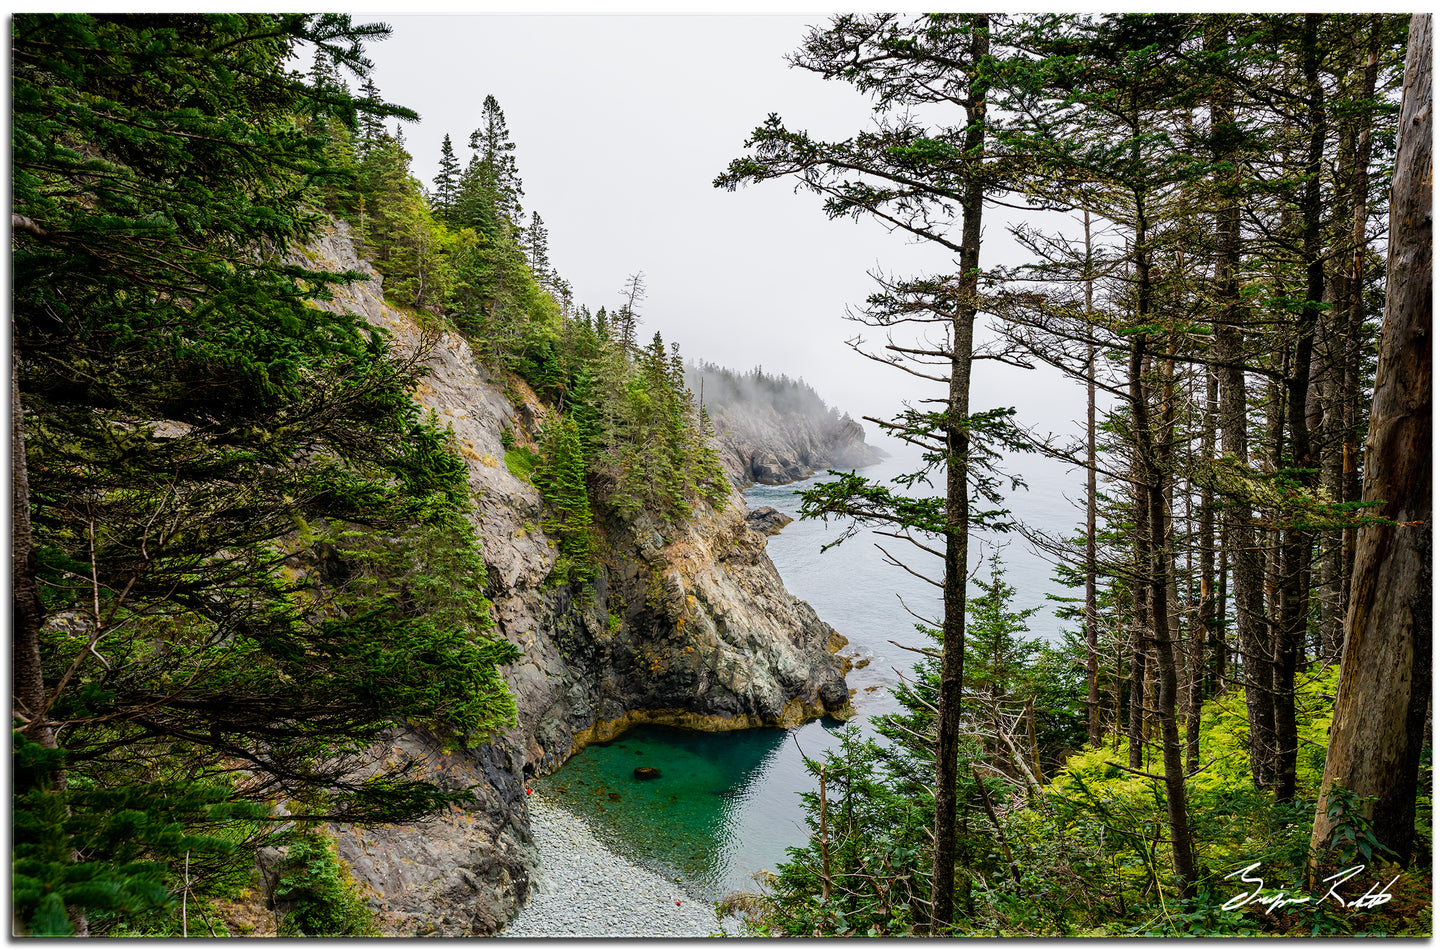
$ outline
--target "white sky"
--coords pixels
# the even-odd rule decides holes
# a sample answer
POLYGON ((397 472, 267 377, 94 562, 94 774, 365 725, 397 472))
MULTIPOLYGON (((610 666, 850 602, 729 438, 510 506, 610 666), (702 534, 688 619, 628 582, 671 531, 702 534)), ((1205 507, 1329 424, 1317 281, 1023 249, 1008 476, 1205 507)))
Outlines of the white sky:
MULTIPOLYGON (((937 272, 949 266, 935 248, 910 243, 873 222, 827 221, 816 198, 777 180, 730 193, 711 187, 714 177, 743 152, 744 139, 772 112, 820 137, 843 138, 870 124, 870 106, 852 87, 788 67, 783 58, 800 44, 809 24, 826 24, 827 15, 399 15, 377 12, 354 17, 391 23, 394 36, 370 47, 376 85, 385 99, 414 108, 423 118, 403 129, 415 176, 430 188, 444 134, 450 134, 462 165, 486 95, 495 95, 505 114, 518 159, 527 213, 538 211, 548 227, 552 263, 572 285, 579 305, 616 307, 628 275, 643 271, 648 294, 640 310, 647 337, 655 330, 680 343, 685 357, 803 377, 829 402, 854 415, 892 416, 902 401, 928 395, 925 383, 851 353, 843 342, 861 328, 842 319, 845 306, 862 302, 873 287, 866 270, 876 267, 895 274, 937 272)), ((989 374, 973 401, 976 409, 1007 403, 1057 416, 1062 394, 1070 409, 1083 403, 1066 384, 1039 388, 1038 373, 989 374)), ((989 229, 988 257, 1014 253, 1001 222, 989 229)))

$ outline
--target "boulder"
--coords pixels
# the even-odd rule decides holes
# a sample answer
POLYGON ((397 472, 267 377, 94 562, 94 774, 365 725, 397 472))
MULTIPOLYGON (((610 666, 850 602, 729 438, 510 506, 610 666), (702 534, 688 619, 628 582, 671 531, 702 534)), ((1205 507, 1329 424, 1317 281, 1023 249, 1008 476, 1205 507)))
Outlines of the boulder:
POLYGON ((766 536, 771 536, 780 532, 788 524, 795 520, 770 506, 763 506, 750 512, 745 519, 747 527, 766 536))

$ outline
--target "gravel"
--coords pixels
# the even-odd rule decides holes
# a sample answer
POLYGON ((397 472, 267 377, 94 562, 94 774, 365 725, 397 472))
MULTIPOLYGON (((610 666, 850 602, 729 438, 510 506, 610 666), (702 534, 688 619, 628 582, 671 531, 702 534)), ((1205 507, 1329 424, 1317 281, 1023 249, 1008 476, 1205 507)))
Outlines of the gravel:
POLYGON ((516 919, 498 935, 506 937, 657 937, 692 938, 716 935, 723 929, 730 935, 736 935, 736 923, 730 919, 720 926, 713 906, 690 897, 679 882, 670 881, 614 852, 593 833, 583 821, 534 793, 528 800, 533 834, 538 848, 541 866, 530 898, 516 919))

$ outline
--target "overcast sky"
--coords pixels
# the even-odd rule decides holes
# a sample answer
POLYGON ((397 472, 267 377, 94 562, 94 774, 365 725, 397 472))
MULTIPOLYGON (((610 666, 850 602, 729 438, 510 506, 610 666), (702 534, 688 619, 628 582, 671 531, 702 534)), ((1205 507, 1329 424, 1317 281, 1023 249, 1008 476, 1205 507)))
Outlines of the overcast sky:
MULTIPOLYGON (((377 13, 357 17, 391 23, 394 36, 371 47, 375 82, 384 97, 417 110, 423 118, 403 129, 416 177, 431 188, 444 135, 450 134, 462 164, 486 94, 498 98, 515 144, 527 213, 539 212, 549 230, 552 263, 573 286, 578 304, 614 308, 629 274, 643 272, 648 292, 640 311, 647 337, 654 330, 681 344, 685 357, 803 377, 829 402, 853 414, 891 416, 903 399, 929 395, 920 381, 855 355, 843 343, 860 329, 842 318, 846 306, 863 301, 871 289, 870 267, 897 274, 935 273, 949 266, 933 247, 916 245, 870 221, 827 221, 817 199, 779 180, 728 193, 711 184, 770 111, 820 137, 845 137, 870 124, 870 105, 853 88, 788 66, 784 58, 825 15, 400 15, 377 13)), ((1038 379, 988 374, 974 406, 1025 403, 1038 392, 1038 379)), ((1001 222, 989 228, 991 259, 1013 252, 1001 222)), ((1058 409, 1058 389, 1052 397, 1035 399, 1039 411, 1058 409)))

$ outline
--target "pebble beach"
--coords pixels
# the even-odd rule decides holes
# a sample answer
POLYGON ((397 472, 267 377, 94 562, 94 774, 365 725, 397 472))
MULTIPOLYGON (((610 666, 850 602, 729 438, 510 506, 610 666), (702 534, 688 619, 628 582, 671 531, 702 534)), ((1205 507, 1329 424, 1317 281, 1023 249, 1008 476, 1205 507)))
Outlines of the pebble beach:
POLYGON ((534 793, 528 801, 532 829, 541 862, 536 887, 523 911, 497 936, 523 938, 697 938, 736 933, 736 922, 729 918, 720 926, 713 905, 691 897, 679 882, 669 880, 613 851, 580 819, 534 793))

